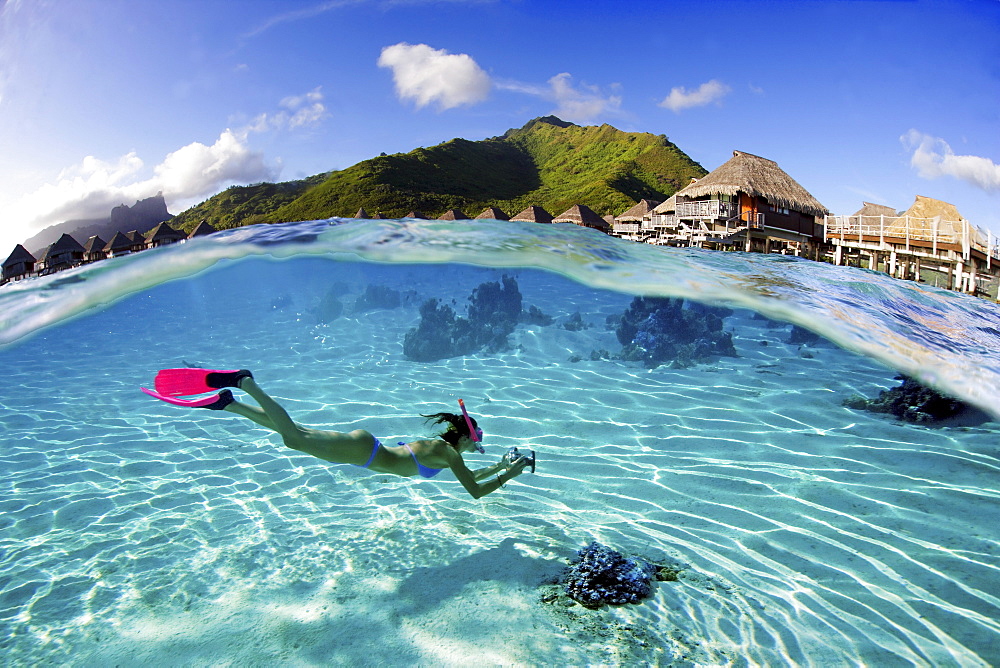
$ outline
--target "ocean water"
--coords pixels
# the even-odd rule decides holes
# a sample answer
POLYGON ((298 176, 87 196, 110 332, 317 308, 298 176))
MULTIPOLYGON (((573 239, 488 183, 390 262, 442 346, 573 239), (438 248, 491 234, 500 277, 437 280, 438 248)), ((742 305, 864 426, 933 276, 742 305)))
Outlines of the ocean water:
POLYGON ((550 664, 983 666, 1000 664, 1000 512, 1000 310, 991 303, 866 272, 785 257, 656 248, 610 238, 575 226, 471 222, 333 220, 243 229, 0 288, 0 651, 9 665, 243 665, 550 664), (276 435, 232 414, 173 407, 139 393, 159 368, 188 365, 246 369, 303 424, 337 430, 367 429, 389 443, 433 434, 418 414, 454 409, 461 396, 486 432, 487 454, 467 456, 473 468, 493 463, 511 446, 536 450, 539 468, 478 501, 470 498, 447 471, 433 480, 399 478, 324 462, 284 448, 276 435), (621 313, 635 295, 676 296, 734 308, 725 321, 739 355, 683 369, 591 358, 591 351, 621 349, 607 319, 621 313), (509 351, 418 363, 404 358, 401 345, 424 300, 435 297, 462 313, 473 288, 505 275, 516 278, 525 303, 555 318, 553 325, 519 325, 509 351), (681 569, 677 582, 662 582, 642 604, 593 611, 548 601, 549 583, 579 548, 592 540, 681 569), (842 406, 850 394, 877 395, 902 370, 978 406, 981 414, 943 426, 918 426, 842 406), (356 312, 353 302, 371 284, 403 292, 400 308, 356 312), (791 322, 822 336, 809 345, 789 343, 791 322), (578 312, 587 326, 576 332, 561 326, 578 312), (336 317, 323 309, 333 300, 344 308, 336 317))

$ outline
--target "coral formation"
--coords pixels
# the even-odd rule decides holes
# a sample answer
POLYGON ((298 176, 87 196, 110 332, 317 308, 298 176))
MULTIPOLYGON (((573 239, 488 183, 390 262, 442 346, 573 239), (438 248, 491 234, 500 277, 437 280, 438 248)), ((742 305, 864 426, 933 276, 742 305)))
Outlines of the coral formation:
MULTIPOLYGON (((522 317, 522 297, 515 278, 504 275, 500 282, 486 282, 475 288, 469 298, 468 318, 460 317, 449 305, 440 305, 437 299, 430 299, 420 307, 421 320, 416 327, 408 331, 404 338, 403 351, 407 359, 424 362, 482 352, 492 353, 510 349, 509 337, 522 317)), ((534 318, 542 313, 534 308, 534 318)))
POLYGON ((854 409, 866 410, 871 412, 891 414, 903 421, 915 423, 928 423, 953 417, 969 408, 966 404, 941 394, 905 376, 896 376, 895 380, 902 380, 901 386, 881 391, 876 399, 868 399, 860 395, 853 395, 843 402, 844 406, 854 409))
POLYGON ((621 605, 628 603, 635 603, 651 594, 657 571, 655 566, 645 561, 628 557, 595 541, 580 551, 563 576, 565 591, 569 596, 586 607, 595 608, 605 604, 621 605))
POLYGON ((730 309, 708 306, 679 299, 648 297, 636 297, 618 320, 615 327, 617 338, 623 346, 620 359, 644 362, 649 369, 670 362, 673 367, 684 368, 700 362, 723 356, 737 357, 731 333, 723 331, 723 319, 732 313, 730 309))
POLYGON ((363 294, 356 298, 353 309, 353 313, 361 313, 378 309, 392 309, 400 307, 402 303, 402 294, 398 291, 386 286, 374 285, 368 284, 363 294))

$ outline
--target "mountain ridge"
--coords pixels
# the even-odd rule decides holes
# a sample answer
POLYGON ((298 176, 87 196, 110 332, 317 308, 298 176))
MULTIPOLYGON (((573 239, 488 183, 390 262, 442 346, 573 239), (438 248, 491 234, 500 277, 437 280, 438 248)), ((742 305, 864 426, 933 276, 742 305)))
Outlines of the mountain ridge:
POLYGON ((454 207, 471 216, 492 205, 512 215, 531 205, 539 205, 556 215, 575 204, 585 204, 601 215, 621 213, 641 199, 664 200, 693 179, 703 176, 708 172, 665 136, 622 131, 609 125, 581 126, 550 116, 532 119, 522 127, 507 130, 503 135, 476 141, 455 138, 431 147, 420 147, 406 153, 376 156, 349 167, 295 181, 232 187, 172 218, 171 226, 188 232, 204 219, 220 230, 248 224, 282 222, 352 216, 360 209, 396 218, 417 210, 435 216, 454 207))

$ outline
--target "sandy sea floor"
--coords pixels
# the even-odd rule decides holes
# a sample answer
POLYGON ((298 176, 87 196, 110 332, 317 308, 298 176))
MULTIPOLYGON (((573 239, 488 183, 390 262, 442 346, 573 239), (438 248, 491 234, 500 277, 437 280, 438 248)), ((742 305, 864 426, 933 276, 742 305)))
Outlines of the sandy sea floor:
POLYGON ((625 310, 631 296, 592 290, 548 274, 515 271, 525 303, 556 317, 556 325, 520 327, 509 352, 419 364, 403 359, 401 342, 424 298, 454 299, 461 314, 472 287, 503 272, 455 266, 393 266, 300 260, 285 263, 247 262, 159 288, 0 352, 0 464, 0 649, 12 665, 463 665, 500 664, 901 665, 970 666, 1000 663, 997 519, 997 423, 929 429, 843 408, 840 402, 854 391, 870 396, 894 384, 892 371, 825 343, 789 345, 788 330, 740 310, 726 320, 740 356, 685 370, 589 359, 591 349, 621 349, 605 318, 625 310), (538 451, 538 471, 477 502, 446 472, 432 480, 398 478, 325 463, 282 447, 277 436, 233 415, 170 407, 137 392, 160 369, 185 362, 217 368, 245 368, 303 424, 343 430, 366 428, 389 442, 431 435, 418 414, 455 409, 462 396, 486 432, 487 454, 469 456, 472 467, 489 465, 513 445, 538 451), (549 583, 590 540, 681 568, 679 581, 658 583, 653 597, 639 605, 591 610, 572 604, 549 583), (404 307, 353 315, 350 304, 368 283, 414 292, 404 307), (316 305, 332 289, 346 312, 328 323, 317 323, 316 305), (559 325, 578 310, 589 327, 570 332, 559 325))

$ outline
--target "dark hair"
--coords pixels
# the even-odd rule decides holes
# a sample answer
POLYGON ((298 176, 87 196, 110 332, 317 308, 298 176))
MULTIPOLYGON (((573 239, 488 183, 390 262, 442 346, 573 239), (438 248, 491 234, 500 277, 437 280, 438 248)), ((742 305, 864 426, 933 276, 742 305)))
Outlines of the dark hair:
MULTIPOLYGON (((420 415, 429 421, 432 421, 436 424, 449 424, 448 428, 438 436, 453 446, 457 446, 459 438, 463 436, 472 437, 464 416, 457 414, 442 412, 428 415, 420 415)), ((476 420, 470 416, 474 428, 478 427, 476 420)))

